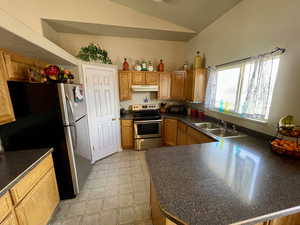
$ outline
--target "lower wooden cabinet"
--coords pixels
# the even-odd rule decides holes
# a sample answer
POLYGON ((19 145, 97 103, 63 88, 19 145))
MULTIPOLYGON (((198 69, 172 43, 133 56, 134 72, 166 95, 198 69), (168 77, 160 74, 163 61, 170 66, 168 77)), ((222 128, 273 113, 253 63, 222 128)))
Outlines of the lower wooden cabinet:
POLYGON ((23 200, 16 208, 16 212, 18 220, 20 225, 46 225, 50 219, 59 201, 59 197, 57 187, 55 173, 53 168, 48 171, 48 172, 40 181, 23 200))
POLYGON ((177 137, 177 145, 186 145, 187 143, 187 125, 180 121, 178 121, 177 137))
POLYGON ((125 149, 133 149, 134 147, 134 139, 133 134, 134 136, 133 125, 133 120, 121 120, 121 132, 122 148, 125 149))
POLYGON ((47 225, 49 222, 59 202, 59 196, 55 173, 51 153, 37 165, 27 174, 13 187, 5 194, 0 197, 0 225, 47 225), (11 198, 11 195, 14 199, 14 202, 11 198), (14 198, 17 196, 21 198, 14 198))
POLYGON ((165 119, 164 122, 164 143, 169 146, 175 146, 177 143, 177 122, 179 122, 175 119, 165 119))
POLYGON ((0 221, 0 225, 18 225, 18 223, 14 212, 12 211, 1 223, 0 221))
POLYGON ((193 144, 198 144, 205 143, 214 142, 215 140, 200 132, 190 127, 188 127, 187 130, 187 143, 188 145, 193 144))
POLYGON ((7 191, 7 193, 0 197, 0 222, 11 212, 13 205, 12 207, 12 202, 9 194, 7 191))

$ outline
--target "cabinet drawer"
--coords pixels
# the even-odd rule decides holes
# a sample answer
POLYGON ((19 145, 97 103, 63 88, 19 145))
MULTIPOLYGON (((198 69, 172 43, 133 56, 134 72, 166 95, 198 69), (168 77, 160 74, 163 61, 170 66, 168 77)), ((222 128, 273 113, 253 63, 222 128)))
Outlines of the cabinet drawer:
POLYGON ((121 125, 124 126, 128 126, 132 127, 133 125, 133 120, 121 120, 121 125))
POLYGON ((0 197, 0 222, 9 214, 12 208, 12 204, 9 193, 7 191, 7 193, 0 197))
POLYGON ((15 214, 12 212, 4 221, 0 222, 0 225, 18 225, 15 214))
POLYGON ((43 160, 34 168, 11 189, 11 193, 14 204, 16 204, 21 200, 24 198, 24 197, 33 187, 41 178, 53 165, 52 155, 51 154, 48 156, 43 160))

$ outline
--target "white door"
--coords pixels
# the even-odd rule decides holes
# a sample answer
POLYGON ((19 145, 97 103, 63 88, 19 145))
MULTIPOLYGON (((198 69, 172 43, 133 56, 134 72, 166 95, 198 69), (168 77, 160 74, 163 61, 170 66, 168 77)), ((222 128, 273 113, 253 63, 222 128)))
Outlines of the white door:
POLYGON ((92 149, 92 163, 111 154, 121 150, 120 140, 119 107, 118 87, 117 70, 116 66, 102 65, 82 65, 83 71, 88 112, 89 125, 92 149))

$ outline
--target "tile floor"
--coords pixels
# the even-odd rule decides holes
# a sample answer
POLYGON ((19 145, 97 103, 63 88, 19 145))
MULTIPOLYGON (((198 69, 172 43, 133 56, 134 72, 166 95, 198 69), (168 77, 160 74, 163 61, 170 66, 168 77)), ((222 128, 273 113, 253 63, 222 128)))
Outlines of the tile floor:
POLYGON ((82 191, 76 199, 62 201, 59 206, 57 212, 49 225, 152 225, 150 217, 150 207, 149 203, 150 199, 150 181, 147 169, 144 152, 128 151, 124 151, 113 155, 96 163, 82 191))

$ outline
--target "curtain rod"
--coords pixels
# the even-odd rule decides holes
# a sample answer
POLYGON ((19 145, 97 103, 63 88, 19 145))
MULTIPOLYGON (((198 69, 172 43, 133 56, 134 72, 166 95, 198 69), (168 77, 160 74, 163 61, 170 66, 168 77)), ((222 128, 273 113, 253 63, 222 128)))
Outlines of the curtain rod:
MULTIPOLYGON (((237 60, 236 60, 229 62, 225 63, 215 66, 216 67, 226 66, 226 65, 242 62, 248 60, 249 60, 253 57, 248 57, 246 58, 241 59, 237 60)), ((264 55, 273 54, 277 52, 281 52, 283 54, 286 50, 285 48, 281 48, 277 47, 277 49, 276 47, 274 51, 273 49, 273 51, 262 54, 259 54, 263 56, 264 55)), ((210 68, 210 67, 211 66, 207 67, 210 68)))

